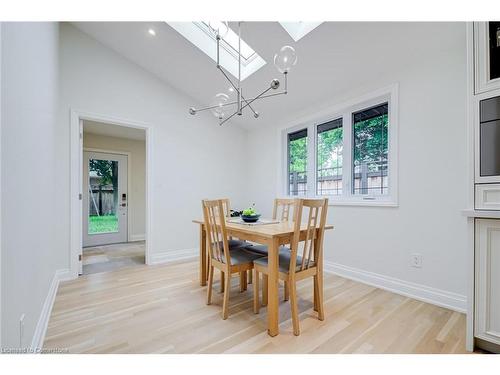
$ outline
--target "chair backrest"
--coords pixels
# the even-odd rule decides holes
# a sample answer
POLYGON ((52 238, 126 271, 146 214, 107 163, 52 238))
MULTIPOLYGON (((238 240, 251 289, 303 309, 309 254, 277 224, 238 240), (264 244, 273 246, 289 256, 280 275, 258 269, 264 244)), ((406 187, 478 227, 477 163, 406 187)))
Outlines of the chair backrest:
POLYGON ((291 245, 291 259, 289 272, 299 272, 307 269, 322 257, 324 232, 326 223, 328 204, 328 198, 322 199, 297 199, 297 203, 295 208, 294 223, 294 234, 291 245), (305 226, 306 231, 304 241, 300 241, 301 226, 305 226), (297 264, 297 255, 301 256, 301 263, 297 264), (306 223, 302 223, 302 216, 307 217, 306 223))
POLYGON ((230 200, 229 198, 222 198, 224 199, 220 199, 222 203, 223 207, 224 213, 226 217, 230 217, 231 213, 231 209, 230 200))
POLYGON ((284 221, 288 221, 289 219, 291 208, 295 207, 296 201, 296 199, 292 198, 276 198, 274 201, 273 215, 273 219, 276 220, 284 221))
POLYGON ((225 213, 223 204, 223 200, 220 199, 216 200, 203 200, 202 205, 203 209, 205 226, 207 235, 210 258, 225 264, 227 259, 230 266, 230 256, 228 240, 225 222, 225 213))

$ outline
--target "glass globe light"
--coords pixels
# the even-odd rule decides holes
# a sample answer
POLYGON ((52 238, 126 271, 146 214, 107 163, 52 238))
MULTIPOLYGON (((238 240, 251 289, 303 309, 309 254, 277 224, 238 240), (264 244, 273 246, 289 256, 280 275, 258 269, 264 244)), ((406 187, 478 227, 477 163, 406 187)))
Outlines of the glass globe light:
POLYGON ((223 93, 219 93, 215 95, 212 106, 216 106, 211 110, 215 117, 219 119, 223 118, 225 114, 225 106, 229 101, 229 97, 227 94, 223 93))
POLYGON ((208 25, 215 35, 219 35, 222 39, 226 36, 229 30, 228 22, 226 21, 208 21, 208 25))
POLYGON ((275 54, 274 59, 274 64, 279 71, 284 74, 288 73, 291 69, 297 62, 297 56, 296 52, 294 48, 290 46, 283 46, 279 51, 279 52, 275 54))

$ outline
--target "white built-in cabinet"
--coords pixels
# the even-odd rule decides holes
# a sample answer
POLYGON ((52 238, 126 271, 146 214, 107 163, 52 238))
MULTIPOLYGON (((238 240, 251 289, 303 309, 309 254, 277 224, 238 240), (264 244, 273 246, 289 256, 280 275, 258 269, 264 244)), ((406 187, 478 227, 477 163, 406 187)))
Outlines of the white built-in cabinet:
POLYGON ((488 32, 488 22, 474 22, 474 90, 476 95, 497 89, 500 89, 500 78, 496 78, 492 79, 490 76, 490 68, 489 64, 490 58, 488 45, 489 41, 488 32))
POLYGON ((475 265, 475 324, 474 331, 475 337, 500 345, 500 220, 492 219, 475 219, 475 265))
POLYGON ((473 255, 470 259, 471 267, 470 277, 471 285, 468 296, 470 302, 467 313, 467 348, 472 351, 475 346, 494 352, 500 352, 500 174, 480 175, 481 165, 480 140, 481 122, 486 123, 498 121, 496 117, 490 121, 487 116, 481 118, 481 103, 495 97, 500 97, 500 77, 498 77, 497 50, 490 54, 492 29, 488 22, 474 22, 472 27, 468 27, 469 57, 468 63, 469 67, 469 102, 472 115, 469 119, 469 123, 473 129, 473 151, 474 165, 472 179, 474 194, 474 209, 469 211, 471 240, 470 244, 474 243, 473 255), (492 62, 496 64, 493 70, 489 68, 492 62))

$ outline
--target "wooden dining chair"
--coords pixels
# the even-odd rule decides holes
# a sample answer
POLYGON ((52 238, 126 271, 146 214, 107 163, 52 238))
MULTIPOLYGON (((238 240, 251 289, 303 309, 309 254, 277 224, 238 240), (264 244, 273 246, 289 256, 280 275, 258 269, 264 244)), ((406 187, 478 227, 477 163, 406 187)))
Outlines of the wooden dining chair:
MULTIPOLYGON (((278 220, 281 222, 289 221, 290 211, 295 207, 297 199, 291 198, 276 198, 274 201, 273 213, 272 220, 278 220)), ((268 252, 268 249, 266 245, 262 245, 254 244, 250 250, 257 253, 267 256, 268 252)))
MULTIPOLYGON (((240 282, 242 291, 247 289, 247 283, 252 283, 253 279, 253 273, 249 271, 248 275, 240 275, 240 282)), ((238 247, 247 247, 251 245, 246 242, 236 239, 229 237, 229 246, 231 250, 238 247)), ((227 218, 231 217, 231 206, 229 198, 223 198, 219 200, 221 200, 225 217, 227 218)), ((223 293, 224 289, 224 274, 221 270, 220 279, 220 292, 223 293)), ((208 281, 210 262, 208 258, 206 264, 207 270, 206 277, 208 281)))
MULTIPOLYGON (((229 299, 231 275, 239 272, 241 284, 241 275, 253 269, 253 261, 262 256, 249 252, 243 248, 238 247, 230 250, 229 241, 226 229, 224 209, 222 200, 203 200, 204 220, 208 239, 207 243, 209 250, 209 270, 207 296, 207 304, 211 304, 214 269, 217 268, 223 273, 224 281, 222 318, 227 320, 228 314, 228 303, 229 299)), ((242 287, 240 283, 240 291, 242 287)))
POLYGON ((296 199, 292 198, 277 198, 274 200, 273 215, 273 220, 280 220, 281 222, 289 220, 290 211, 294 208, 296 203, 296 199))
MULTIPOLYGON (((288 284, 289 288, 293 328, 294 335, 300 335, 298 316, 298 310, 296 286, 296 282, 313 276, 314 284, 314 293, 315 309, 318 313, 318 320, 324 320, 322 265, 323 242, 328 206, 328 199, 324 199, 299 199, 296 204, 294 216, 294 232, 290 248, 282 246, 279 255, 279 279, 288 284), (303 215, 307 217, 305 237, 302 243, 300 240, 301 223, 303 215)), ((268 257, 254 260, 254 312, 259 313, 260 304, 259 297, 259 277, 262 272, 264 280, 263 286, 267 286, 268 264, 268 257)))
MULTIPOLYGON (((281 222, 289 221, 290 213, 294 208, 296 204, 296 198, 275 198, 274 203, 272 220, 278 220, 281 222)), ((268 248, 266 245, 254 244, 248 250, 264 256, 268 256, 268 248)), ((289 298, 289 291, 288 284, 286 281, 284 284, 284 299, 286 302, 289 298)), ((267 300, 266 295, 264 292, 263 304, 267 306, 267 300)), ((248 278, 253 282, 252 278, 248 278)), ((264 287, 268 287, 265 284, 264 287)))

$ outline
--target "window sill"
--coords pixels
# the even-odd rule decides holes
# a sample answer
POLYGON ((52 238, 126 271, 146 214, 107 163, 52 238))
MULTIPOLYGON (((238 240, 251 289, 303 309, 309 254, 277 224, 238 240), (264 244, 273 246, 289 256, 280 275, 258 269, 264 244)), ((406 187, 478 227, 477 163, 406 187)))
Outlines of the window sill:
MULTIPOLYGON (((329 199, 329 206, 356 206, 377 207, 399 207, 399 203, 389 200, 339 200, 329 199)), ((319 195, 318 198, 322 198, 319 195)))
POLYGON ((294 196, 288 195, 287 198, 295 198, 314 199, 329 198, 329 206, 350 206, 381 207, 390 207, 395 208, 400 206, 396 201, 388 199, 384 200, 376 200, 344 199, 340 199, 330 196, 294 196))

